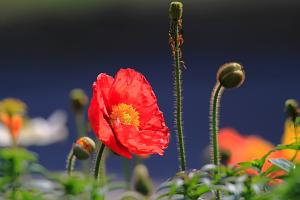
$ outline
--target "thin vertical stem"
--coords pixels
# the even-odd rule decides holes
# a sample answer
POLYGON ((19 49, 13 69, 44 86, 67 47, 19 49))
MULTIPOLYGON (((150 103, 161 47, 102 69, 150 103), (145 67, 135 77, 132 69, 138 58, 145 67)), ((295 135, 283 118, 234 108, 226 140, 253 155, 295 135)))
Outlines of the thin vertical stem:
POLYGON ((129 160, 127 158, 123 158, 123 168, 124 178, 126 182, 127 186, 126 184, 128 191, 130 188, 131 176, 131 172, 130 168, 131 168, 129 160))
POLYGON ((180 60, 180 56, 179 35, 179 28, 178 21, 175 25, 175 53, 174 57, 175 67, 175 81, 176 101, 176 116, 177 136, 177 141, 179 146, 179 150, 180 170, 185 172, 186 168, 186 162, 185 151, 183 131, 182 112, 182 78, 181 80, 182 74, 180 60))
POLYGON ((223 88, 221 84, 217 83, 214 89, 213 90, 211 98, 211 106, 210 110, 211 124, 211 139, 210 137, 211 149, 212 155, 211 162, 217 166, 221 165, 220 164, 219 152, 218 137, 219 122, 218 120, 219 114, 219 110, 220 98, 222 94, 223 90, 223 88))
POLYGON ((97 154, 96 161, 94 169, 94 176, 95 180, 98 180, 99 178, 100 173, 101 169, 101 165, 100 167, 102 157, 105 147, 106 146, 102 143, 99 150, 97 154))
POLYGON ((67 161, 67 167, 66 165, 68 175, 71 176, 74 166, 76 159, 74 155, 73 148, 72 148, 68 156, 67 161))
POLYGON ((75 118, 76 128, 77 130, 78 138, 81 137, 85 136, 86 134, 85 125, 84 114, 81 112, 77 113, 75 113, 75 118))
MULTIPOLYGON (((218 137, 219 123, 218 119, 219 115, 219 110, 220 100, 223 90, 223 88, 221 84, 217 83, 213 90, 211 97, 210 105, 211 107, 210 106, 211 128, 211 138, 210 136, 211 150, 212 154, 211 157, 212 163, 218 167, 219 167, 220 163, 219 150, 218 137)), ((218 189, 216 192, 216 198, 217 200, 221 199, 220 191, 218 189)))

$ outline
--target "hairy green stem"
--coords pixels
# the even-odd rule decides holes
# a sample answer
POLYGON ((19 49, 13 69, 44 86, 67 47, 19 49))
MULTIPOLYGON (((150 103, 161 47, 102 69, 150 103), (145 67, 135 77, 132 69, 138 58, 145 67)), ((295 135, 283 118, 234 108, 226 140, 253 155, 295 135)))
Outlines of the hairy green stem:
POLYGON ((210 130, 211 128, 211 135, 210 142, 212 155, 211 156, 211 161, 214 165, 219 166, 220 164, 219 150, 218 137, 218 132, 219 120, 218 122, 219 110, 220 98, 222 94, 223 90, 223 88, 221 84, 217 83, 213 91, 211 98, 211 106, 210 110, 211 124, 210 130))
POLYGON ((74 155, 73 148, 72 148, 68 156, 67 160, 67 164, 66 166, 68 175, 71 176, 74 166, 76 159, 76 157, 74 155))
POLYGON ((180 57, 179 36, 179 26, 177 22, 175 25, 175 54, 174 58, 175 66, 175 81, 176 101, 176 116, 177 136, 177 140, 179 147, 179 152, 180 170, 185 172, 186 168, 186 159, 185 154, 184 137, 183 130, 182 109, 182 78, 181 80, 182 74, 180 61, 180 57))
MULTIPOLYGON (((104 152, 105 147, 106 146, 102 143, 99 150, 97 154, 96 161, 94 169, 94 176, 95 180, 99 180, 99 176, 101 171, 104 172, 103 171, 103 169, 101 170, 101 168, 103 167, 99 164, 101 164, 101 160, 104 152)), ((102 178, 101 176, 100 178, 102 178)))
MULTIPOLYGON (((219 152, 218 135, 219 123, 218 119, 219 115, 219 110, 220 100, 223 90, 223 88, 221 84, 217 83, 213 90, 211 98, 210 116, 211 118, 211 133, 210 142, 212 155, 211 156, 211 162, 218 167, 220 164, 220 156, 219 152)), ((220 191, 217 190, 216 193, 216 199, 219 200, 221 199, 220 191)))

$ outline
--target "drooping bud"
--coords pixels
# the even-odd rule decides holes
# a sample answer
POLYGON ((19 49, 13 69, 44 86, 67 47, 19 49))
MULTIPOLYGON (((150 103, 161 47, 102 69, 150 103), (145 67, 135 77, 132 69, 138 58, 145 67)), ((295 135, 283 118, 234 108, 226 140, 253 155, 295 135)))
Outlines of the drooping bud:
POLYGON ((171 20, 176 21, 181 19, 182 18, 183 8, 183 4, 180 2, 171 2, 170 4, 169 11, 169 15, 171 20))
POLYGON ((294 99, 289 99, 285 101, 285 110, 288 116, 289 117, 293 120, 291 121, 295 121, 296 117, 297 119, 298 113, 298 102, 294 99))
POLYGON ((232 63, 227 63, 221 66, 218 71, 217 74, 217 79, 224 88, 236 88, 242 85, 245 79, 245 73, 242 65, 238 64, 240 63, 230 62, 232 63))
POLYGON ((134 187, 135 191, 136 191, 146 196, 150 196, 152 194, 153 190, 153 185, 149 175, 148 170, 146 166, 142 164, 139 164, 135 166, 134 171, 134 187))
POLYGON ((95 143, 91 138, 87 137, 80 137, 73 146, 73 152, 75 156, 78 160, 83 160, 88 159, 95 149, 95 143))
POLYGON ((81 89, 77 89, 79 88, 71 90, 70 95, 71 102, 71 106, 72 110, 76 113, 78 112, 82 112, 84 111, 84 107, 88 104, 88 97, 85 92, 81 89))

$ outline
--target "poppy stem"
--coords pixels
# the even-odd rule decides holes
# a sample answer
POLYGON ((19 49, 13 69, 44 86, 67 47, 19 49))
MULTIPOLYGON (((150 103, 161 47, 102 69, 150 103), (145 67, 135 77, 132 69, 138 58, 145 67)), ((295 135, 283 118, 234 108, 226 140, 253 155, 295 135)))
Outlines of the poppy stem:
POLYGON ((176 99, 175 98, 176 106, 175 110, 176 118, 175 122, 177 130, 177 141, 179 154, 180 168, 181 172, 186 170, 186 161, 184 141, 183 125, 182 112, 182 81, 181 60, 182 56, 181 47, 183 41, 182 34, 180 34, 182 27, 182 17, 183 7, 182 3, 178 2, 172 2, 170 5, 170 9, 169 11, 171 23, 170 21, 170 29, 169 34, 170 38, 169 40, 173 56, 175 69, 174 70, 175 78, 174 82, 176 99))
POLYGON ((72 173, 72 171, 73 171, 76 159, 75 155, 74 154, 73 148, 72 148, 69 154, 68 153, 66 168, 67 168, 67 172, 70 177, 72 173))
POLYGON ((183 171, 187 170, 186 169, 186 164, 185 151, 183 131, 182 114, 182 78, 181 80, 182 75, 179 57, 179 52, 178 43, 176 43, 175 63, 175 76, 176 104, 176 118, 177 134, 177 138, 179 146, 180 162, 180 169, 183 171))
MULTIPOLYGON (((101 162, 103 154, 105 149, 105 145, 102 143, 99 150, 97 154, 96 161, 94 169, 94 176, 95 180, 97 180, 98 182, 99 178, 105 178, 103 177, 99 177, 101 171, 103 172, 103 166, 101 166, 101 162)), ((105 174, 101 174, 103 175, 105 174)))
POLYGON ((223 90, 223 88, 221 84, 217 83, 214 88, 211 96, 211 100, 210 113, 211 121, 210 125, 211 133, 210 141, 211 147, 212 157, 211 161, 214 165, 219 166, 220 164, 219 149, 218 138, 219 122, 218 118, 219 116, 219 112, 220 100, 223 90))
MULTIPOLYGON (((210 126, 211 124, 210 130, 211 128, 211 135, 210 139, 212 156, 211 155, 212 160, 211 162, 218 167, 219 167, 220 163, 219 147, 218 140, 219 120, 218 121, 219 113, 220 99, 222 95, 224 89, 221 84, 217 83, 214 88, 211 97, 211 106, 210 111, 211 121, 210 126)), ((220 197, 220 193, 217 189, 216 194, 216 199, 218 200, 222 197, 220 197)))

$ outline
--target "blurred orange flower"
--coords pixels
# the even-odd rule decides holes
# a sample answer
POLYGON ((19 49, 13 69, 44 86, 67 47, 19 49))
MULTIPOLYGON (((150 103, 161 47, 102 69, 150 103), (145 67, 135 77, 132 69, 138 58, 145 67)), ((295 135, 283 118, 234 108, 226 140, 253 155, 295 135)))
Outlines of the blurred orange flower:
POLYGON ((23 124, 23 118, 26 112, 26 104, 21 101, 22 100, 11 98, 7 98, 0 101, 0 121, 9 131, 11 135, 13 142, 14 145, 16 145, 19 132, 23 124))
POLYGON ((19 132, 23 124, 23 117, 19 115, 15 114, 15 115, 10 116, 6 113, 0 113, 0 120, 6 128, 10 131, 13 140, 15 143, 19 134, 19 132))
MULTIPOLYGON (((282 139, 282 144, 289 144, 297 142, 299 142, 300 131, 300 127, 299 125, 295 127, 293 122, 291 120, 287 120, 285 123, 284 133, 282 139)), ((300 152, 296 153, 296 151, 294 150, 283 150, 282 153, 288 160, 293 160, 293 162, 298 163, 300 163, 300 152)))
MULTIPOLYGON (((274 148, 274 145, 271 143, 258 136, 252 135, 244 136, 239 134, 235 129, 229 128, 225 128, 220 130, 219 135, 219 143, 221 151, 229 152, 229 158, 226 164, 235 165, 241 162, 249 161, 261 158, 272 149, 274 148)), ((271 154, 267 159, 274 158, 282 158, 284 157, 283 153, 278 151, 271 154)), ((265 163, 262 169, 264 171, 270 167, 272 163, 266 162, 265 163)))

